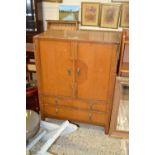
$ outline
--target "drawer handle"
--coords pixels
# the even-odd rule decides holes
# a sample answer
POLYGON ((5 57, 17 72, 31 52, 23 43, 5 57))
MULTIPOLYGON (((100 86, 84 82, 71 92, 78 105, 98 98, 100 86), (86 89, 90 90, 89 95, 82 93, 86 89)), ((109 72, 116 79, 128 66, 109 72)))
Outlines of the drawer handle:
POLYGON ((92 113, 90 113, 89 115, 89 119, 91 122, 92 118, 92 113))
POLYGON ((55 105, 58 105, 58 100, 55 100, 55 105))
POLYGON ((91 102, 90 106, 90 110, 94 109, 93 108, 93 104, 91 102))
POLYGON ((71 70, 72 69, 68 68, 68 75, 71 76, 71 70))
POLYGON ((77 68, 77 73, 79 77, 81 72, 80 69, 80 68, 77 68))
POLYGON ((55 109, 56 115, 58 112, 58 108, 55 109))

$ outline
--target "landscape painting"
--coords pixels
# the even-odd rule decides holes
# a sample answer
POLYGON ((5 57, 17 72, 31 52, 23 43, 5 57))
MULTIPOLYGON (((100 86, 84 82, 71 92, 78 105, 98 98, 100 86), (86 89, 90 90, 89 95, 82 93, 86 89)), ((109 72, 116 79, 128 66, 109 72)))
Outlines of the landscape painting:
POLYGON ((80 6, 78 5, 59 5, 59 20, 72 21, 78 21, 79 19, 79 14, 80 6))

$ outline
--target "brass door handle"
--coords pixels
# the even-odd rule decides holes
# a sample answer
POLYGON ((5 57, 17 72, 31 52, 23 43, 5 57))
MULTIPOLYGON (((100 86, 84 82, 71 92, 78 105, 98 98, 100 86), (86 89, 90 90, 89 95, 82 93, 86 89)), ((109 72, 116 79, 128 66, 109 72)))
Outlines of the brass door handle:
POLYGON ((89 116, 89 121, 93 120, 92 119, 92 113, 90 113, 89 116))
POLYGON ((56 108, 55 111, 56 115, 58 112, 58 108, 56 108))
POLYGON ((72 69, 68 68, 68 73, 69 77, 71 74, 71 70, 72 69))
POLYGON ((80 69, 80 68, 77 68, 77 73, 79 77, 81 72, 80 69))
POLYGON ((57 99, 54 101, 55 105, 58 105, 58 100, 57 99))

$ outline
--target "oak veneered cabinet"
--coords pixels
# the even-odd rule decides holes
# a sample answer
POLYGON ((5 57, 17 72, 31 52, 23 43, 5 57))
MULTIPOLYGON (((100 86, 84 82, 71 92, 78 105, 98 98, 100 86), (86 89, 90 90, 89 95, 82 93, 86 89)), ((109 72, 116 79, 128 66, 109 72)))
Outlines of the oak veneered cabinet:
POLYGON ((117 51, 119 50, 121 34, 117 32, 96 32, 74 31, 52 31, 48 32, 45 32, 41 34, 34 37, 35 49, 35 56, 37 69, 37 73, 39 94, 39 98, 41 113, 42 118, 49 117, 72 120, 73 121, 77 121, 94 124, 101 125, 105 126, 105 132, 108 133, 109 129, 113 96, 115 79, 116 75, 117 61, 117 51))

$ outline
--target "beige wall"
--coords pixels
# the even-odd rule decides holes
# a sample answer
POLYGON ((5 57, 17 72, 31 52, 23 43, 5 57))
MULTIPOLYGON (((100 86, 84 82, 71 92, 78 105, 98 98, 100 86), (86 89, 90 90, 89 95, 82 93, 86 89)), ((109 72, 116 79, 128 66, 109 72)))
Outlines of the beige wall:
MULTIPOLYGON (((61 4, 63 4, 61 3, 55 3, 47 2, 43 2, 43 12, 44 26, 44 30, 46 30, 46 22, 44 21, 49 20, 58 20, 59 18, 59 10, 58 6, 61 4)), ((85 2, 89 1, 87 2, 94 2, 107 3, 111 3, 111 0, 63 0, 63 3, 64 4, 77 5, 81 5, 81 2, 85 1, 83 2, 85 2)), ((88 29, 103 30, 107 30, 122 31, 122 28, 114 29, 110 29, 97 27, 85 26, 80 26, 80 29, 88 29)), ((81 17, 81 11, 79 14, 79 21, 81 17)))

